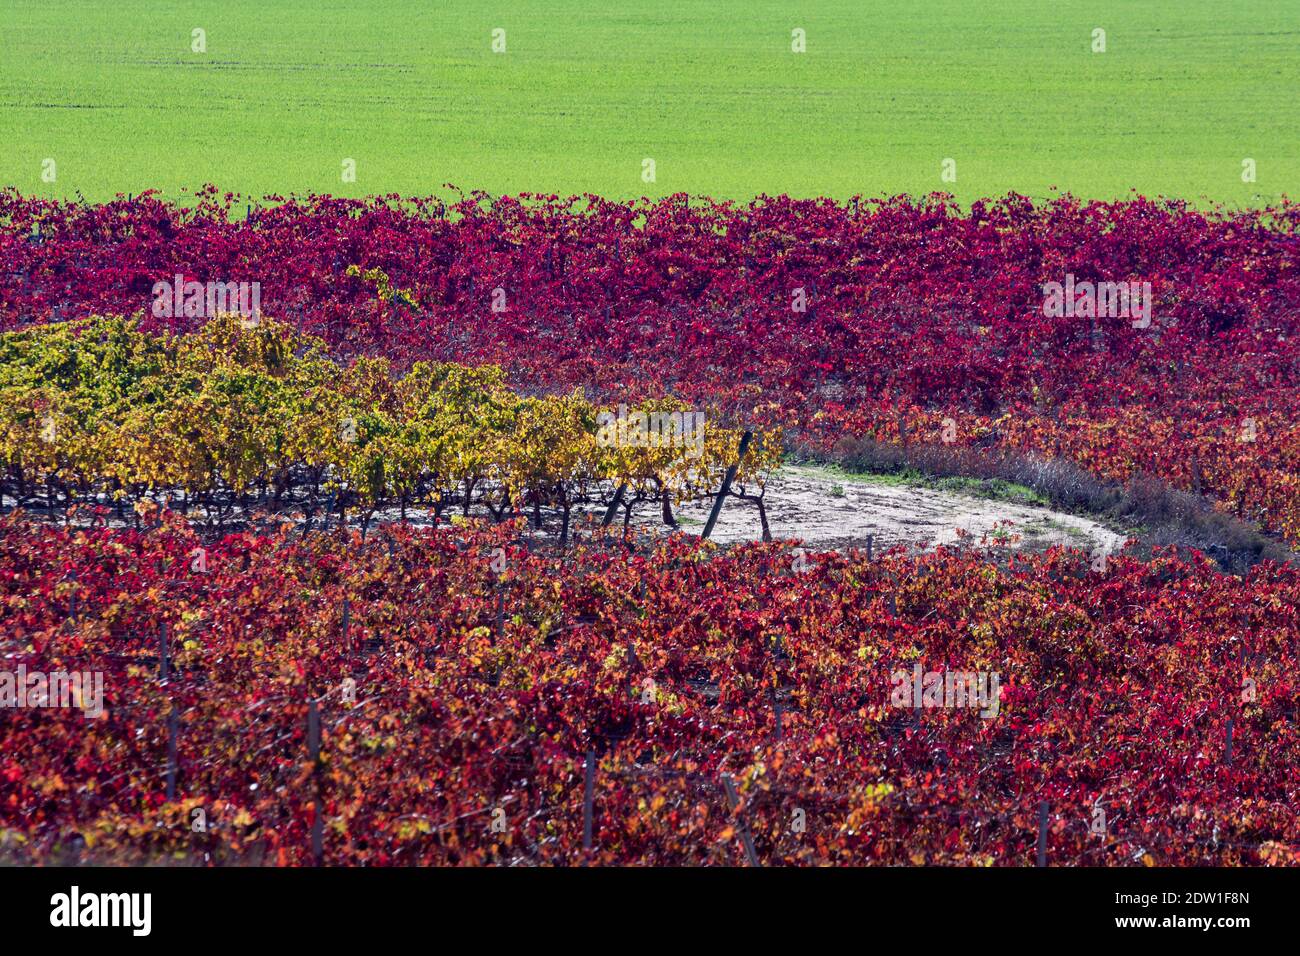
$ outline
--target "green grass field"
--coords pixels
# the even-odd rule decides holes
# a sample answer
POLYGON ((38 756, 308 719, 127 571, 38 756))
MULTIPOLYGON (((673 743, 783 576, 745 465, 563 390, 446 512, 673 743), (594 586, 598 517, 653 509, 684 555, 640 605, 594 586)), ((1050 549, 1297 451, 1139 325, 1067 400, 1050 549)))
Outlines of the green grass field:
POLYGON ((445 182, 495 193, 591 191, 614 197, 679 192, 745 198, 763 192, 837 196, 950 191, 963 201, 1013 190, 1044 197, 1054 187, 1088 197, 1117 197, 1131 190, 1246 206, 1300 193, 1300 4, 1296 0, 1051 2, 1047 0, 815 1, 797 4, 752 0, 377 2, 241 0, 163 4, 0 0, 0 182, 28 193, 99 198, 157 187, 173 198, 206 182, 250 195, 314 191, 344 195, 437 193, 445 182), (206 30, 206 53, 191 52, 192 29, 206 30), (1091 52, 1093 29, 1106 30, 1106 53, 1091 52), (491 51, 491 31, 506 30, 506 53, 491 51), (806 53, 791 52, 794 28, 806 30, 806 53), (956 160, 957 182, 941 181, 943 159, 956 160), (1257 182, 1242 182, 1244 158, 1257 161, 1257 182), (342 182, 342 161, 356 160, 356 182, 342 182), (656 182, 641 178, 644 158, 656 161, 656 182), (42 181, 44 160, 55 160, 57 180, 42 181))

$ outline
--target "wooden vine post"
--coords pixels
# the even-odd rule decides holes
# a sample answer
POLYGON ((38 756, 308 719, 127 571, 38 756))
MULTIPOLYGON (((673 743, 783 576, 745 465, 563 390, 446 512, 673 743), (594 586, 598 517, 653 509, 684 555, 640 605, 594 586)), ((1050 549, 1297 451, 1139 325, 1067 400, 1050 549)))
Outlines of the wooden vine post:
POLYGON ((594 787, 596 772, 596 757, 593 749, 589 749, 586 754, 583 808, 583 851, 590 851, 593 846, 593 811, 594 787))
POLYGON ((169 710, 167 719, 168 733, 166 783, 166 798, 169 803, 175 799, 178 765, 177 754, 178 748, 179 716, 174 702, 169 710))
POLYGON ((707 540, 710 536, 719 517, 723 504, 740 465, 743 461, 752 440, 753 434, 751 430, 746 430, 743 434, 740 442, 736 461, 728 467, 721 487, 716 497, 709 517, 701 536, 701 540, 707 540))
POLYGON ((342 614, 342 631, 343 643, 345 652, 351 653, 350 627, 351 621, 349 597, 345 595, 343 599, 342 614))
POLYGON ((314 866, 321 866, 323 861, 323 821, 320 779, 320 726, 318 702, 312 699, 309 703, 308 714, 308 740, 309 758, 312 764, 311 774, 314 794, 314 810, 311 834, 311 846, 314 866))
POLYGON ((1036 852, 1036 867, 1047 867, 1047 847, 1049 808, 1048 802, 1044 800, 1039 802, 1038 825, 1038 832, 1036 852))
MULTIPOLYGON (((741 822, 739 829, 749 866, 761 867, 761 863, 758 858, 752 836, 746 823, 741 822)), ((730 775, 724 773, 721 777, 721 782, 725 792, 729 808, 733 813, 739 805, 739 798, 733 781, 730 775)))
POLYGON ((160 624, 158 639, 159 677, 163 680, 167 680, 170 675, 170 667, 167 625, 165 621, 160 624))

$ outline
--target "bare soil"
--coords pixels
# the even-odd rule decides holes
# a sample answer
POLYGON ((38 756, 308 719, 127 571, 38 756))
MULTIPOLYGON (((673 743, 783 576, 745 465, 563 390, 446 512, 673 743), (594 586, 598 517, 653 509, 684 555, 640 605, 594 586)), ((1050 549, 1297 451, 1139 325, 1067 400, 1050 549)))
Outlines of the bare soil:
MULTIPOLYGON (((815 467, 786 466, 770 479, 765 499, 772 537, 800 539, 807 547, 819 550, 865 548, 870 535, 877 550, 901 544, 916 550, 958 543, 1042 550, 1057 545, 1109 553, 1122 547, 1125 537, 1092 520, 1030 505, 826 472, 815 467)), ((720 543, 760 540, 762 531, 756 506, 729 498, 711 537, 720 543)), ((676 513, 683 531, 699 533, 707 520, 711 502, 703 501, 682 506, 676 513)), ((658 509, 647 507, 633 518, 633 525, 658 523, 658 509)))

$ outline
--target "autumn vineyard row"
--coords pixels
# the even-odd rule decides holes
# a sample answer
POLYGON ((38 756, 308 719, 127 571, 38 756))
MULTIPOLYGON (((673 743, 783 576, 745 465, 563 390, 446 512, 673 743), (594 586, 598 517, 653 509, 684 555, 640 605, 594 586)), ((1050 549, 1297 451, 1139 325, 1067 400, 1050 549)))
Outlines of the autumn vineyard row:
POLYGON ((381 507, 425 507, 436 522, 449 511, 467 516, 474 505, 496 518, 548 508, 561 514, 560 538, 566 540, 574 505, 657 502, 670 523, 673 504, 717 492, 729 466, 738 462, 733 495, 762 490, 768 474, 782 458, 779 434, 752 435, 743 459, 737 458, 742 435, 667 397, 629 408, 598 409, 577 390, 562 396, 523 396, 507 388, 500 368, 418 362, 397 378, 384 358, 334 362, 322 344, 270 320, 249 321, 225 314, 191 334, 143 334, 132 320, 97 318, 0 334, 0 492, 16 506, 45 505, 50 516, 79 504, 119 513, 149 493, 166 493, 217 528, 233 509, 313 508, 329 496, 344 521, 351 505, 366 522, 381 507))
POLYGON ((783 544, 722 549, 678 535, 640 553, 598 539, 566 552, 528 553, 508 524, 420 530, 395 523, 370 536, 271 528, 205 544, 179 516, 149 512, 145 528, 75 530, 8 516, 0 529, 0 616, 8 665, 46 673, 73 667, 105 672, 102 712, 11 710, 0 725, 0 842, 9 859, 328 863, 746 863, 893 863, 1033 864, 1042 832, 1049 864, 1296 864, 1300 833, 1294 797, 1300 760, 1297 693, 1300 581, 1295 568, 1259 565, 1245 580, 1215 573, 1203 557, 1167 552, 1146 563, 1118 555, 1098 574, 1083 555, 1059 550, 993 564, 969 553, 817 555, 800 564, 783 544), (891 675, 916 669, 999 673, 1001 698, 993 720, 974 709, 897 706, 891 675))
POLYGON ((941 196, 838 202, 767 197, 742 205, 684 196, 629 202, 551 196, 491 197, 476 192, 449 206, 434 200, 306 198, 256 208, 209 188, 183 208, 146 194, 100 205, 53 202, 0 191, 0 328, 108 314, 143 314, 145 325, 193 329, 196 319, 151 315, 158 282, 259 281, 262 311, 323 339, 339 355, 386 355, 400 371, 421 360, 501 367, 514 387, 529 393, 567 394, 578 386, 603 405, 673 396, 727 424, 781 429, 799 445, 828 449, 845 436, 937 442, 950 420, 955 443, 1064 457, 1109 480, 1124 481, 1142 472, 1211 496, 1227 510, 1300 543, 1300 272, 1300 208, 1290 201, 1265 210, 1194 210, 1177 201, 1037 202, 1016 195, 961 210, 941 196), (1145 329, 1126 318, 1044 315, 1044 286, 1079 281, 1149 282, 1154 314, 1145 329))

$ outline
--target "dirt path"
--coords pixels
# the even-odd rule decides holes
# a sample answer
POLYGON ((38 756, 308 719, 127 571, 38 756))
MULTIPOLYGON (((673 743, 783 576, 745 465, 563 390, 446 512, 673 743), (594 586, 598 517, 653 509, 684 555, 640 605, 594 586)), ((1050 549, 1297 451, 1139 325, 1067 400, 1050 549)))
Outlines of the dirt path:
MULTIPOLYGON (((868 534, 878 549, 901 543, 925 549, 959 540, 958 528, 972 535, 966 542, 973 544, 995 532, 1019 537, 1002 541, 1005 545, 1038 550, 1059 544, 1089 550, 1117 551, 1125 537, 1087 519, 1036 507, 954 493, 843 476, 808 467, 787 466, 770 480, 766 497, 770 529, 775 538, 798 538, 813 549, 865 547, 868 534)), ((757 510, 752 504, 731 499, 726 504, 711 538, 722 543, 760 539, 761 531, 757 510)), ((677 512, 684 531, 699 533, 708 517, 708 501, 684 506, 677 512)), ((649 507, 639 518, 648 523, 652 517, 649 507)))

